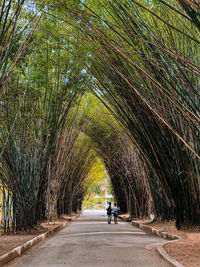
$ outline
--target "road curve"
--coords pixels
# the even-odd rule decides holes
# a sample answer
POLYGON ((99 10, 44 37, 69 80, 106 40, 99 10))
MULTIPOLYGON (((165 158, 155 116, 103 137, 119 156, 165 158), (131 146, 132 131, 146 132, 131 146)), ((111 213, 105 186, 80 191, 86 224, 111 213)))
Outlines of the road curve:
POLYGON ((139 267, 168 267, 169 265, 160 258, 155 251, 155 246, 158 242, 163 244, 164 240, 158 237, 152 236, 127 223, 121 222, 117 225, 113 224, 110 225, 106 223, 106 215, 94 216, 90 214, 85 214, 88 216, 82 216, 76 221, 53 236, 27 252, 22 257, 7 265, 15 267, 24 266, 51 267, 55 266, 80 267, 139 267))

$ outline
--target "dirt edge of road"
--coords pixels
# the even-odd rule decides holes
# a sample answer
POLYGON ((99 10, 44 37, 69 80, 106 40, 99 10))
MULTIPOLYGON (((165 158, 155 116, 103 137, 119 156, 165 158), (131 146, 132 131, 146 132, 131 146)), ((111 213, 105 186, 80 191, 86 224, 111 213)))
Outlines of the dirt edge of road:
POLYGON ((200 267, 200 233, 199 228, 193 228, 189 229, 187 228, 179 230, 176 229, 175 224, 174 222, 169 222, 165 223, 153 222, 155 223, 148 224, 146 225, 159 230, 163 229, 162 230, 177 236, 180 238, 179 242, 170 242, 164 245, 164 248, 167 254, 174 259, 184 266, 187 267, 200 267))
MULTIPOLYGON (((131 221, 131 224, 137 227, 154 235, 156 235, 163 238, 167 240, 172 240, 168 242, 167 241, 167 245, 169 243, 180 241, 182 239, 178 236, 165 231, 164 229, 155 228, 143 223, 144 222, 136 221, 131 221)), ((169 255, 164 248, 165 244, 166 245, 166 243, 164 244, 159 244, 156 249, 160 256, 173 266, 176 267, 184 267, 184 266, 169 255)))
POLYGON ((35 245, 42 241, 51 236, 55 233, 60 230, 64 227, 70 224, 70 222, 76 220, 78 216, 77 214, 71 216, 67 215, 63 215, 60 219, 53 222, 45 223, 47 222, 41 223, 41 227, 36 230, 35 231, 16 234, 4 235, 0 235, 0 247, 1 251, 0 256, 0 266, 2 266, 7 263, 19 256, 20 256, 26 251, 31 248, 35 245))
MULTIPOLYGON (((168 255, 171 261, 172 266, 198 267, 200 267, 200 228, 196 227, 191 229, 185 228, 178 230, 176 229, 174 221, 168 222, 164 222, 166 223, 156 221, 152 223, 151 220, 140 220, 134 219, 135 226, 140 227, 139 224, 141 224, 141 229, 155 235, 161 236, 165 239, 172 240, 157 248, 157 250, 164 259, 168 255), (174 265, 174 260, 175 262, 178 265, 174 265)), ((128 214, 123 214, 119 217, 124 221, 130 221, 128 214)))

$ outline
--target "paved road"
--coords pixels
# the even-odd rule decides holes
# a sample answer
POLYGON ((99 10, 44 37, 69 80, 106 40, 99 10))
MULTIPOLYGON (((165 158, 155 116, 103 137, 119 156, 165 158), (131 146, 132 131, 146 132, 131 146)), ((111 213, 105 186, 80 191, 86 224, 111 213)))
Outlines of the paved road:
POLYGON ((165 267, 169 266, 159 257, 155 251, 155 244, 164 242, 162 238, 155 237, 145 233, 139 229, 121 221, 118 225, 113 224, 109 225, 106 222, 106 216, 104 215, 92 216, 91 211, 86 211, 80 218, 69 226, 65 228, 54 236, 41 243, 37 246, 26 252, 26 255, 12 263, 8 266, 23 266, 52 267, 56 266, 79 267, 151 267, 165 267))

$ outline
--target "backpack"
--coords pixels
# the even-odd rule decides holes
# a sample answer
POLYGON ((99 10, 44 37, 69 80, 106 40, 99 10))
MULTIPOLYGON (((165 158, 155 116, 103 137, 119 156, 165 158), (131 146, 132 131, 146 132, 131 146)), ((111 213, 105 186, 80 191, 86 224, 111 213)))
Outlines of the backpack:
POLYGON ((112 210, 110 206, 107 208, 107 215, 111 215, 112 214, 112 210))

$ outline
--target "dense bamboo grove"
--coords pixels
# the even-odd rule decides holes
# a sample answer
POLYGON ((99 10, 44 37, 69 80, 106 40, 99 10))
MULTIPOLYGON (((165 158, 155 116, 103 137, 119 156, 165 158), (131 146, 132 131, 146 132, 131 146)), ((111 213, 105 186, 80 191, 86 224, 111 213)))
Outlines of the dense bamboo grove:
MULTIPOLYGON (((68 83, 64 82, 64 75, 68 70, 69 64, 65 60, 72 60, 73 56, 69 55, 68 51, 64 53, 65 58, 63 59, 63 48, 55 36, 46 36, 43 23, 40 27, 40 31, 31 42, 25 53, 19 59, 9 83, 4 83, 4 91, 1 97, 1 172, 1 183, 9 193, 12 203, 9 208, 12 213, 12 230, 20 230, 33 227, 39 221, 55 217, 59 212, 75 210, 76 202, 80 207, 79 198, 82 193, 80 185, 81 179, 85 178, 86 174, 94 159, 91 155, 89 145, 84 152, 82 148, 86 139, 79 137, 84 124, 85 112, 78 110, 82 92, 78 93, 84 82, 84 77, 80 74, 81 67, 75 66, 73 74, 77 71, 75 76, 71 76, 68 83), (72 158, 78 162, 80 166, 74 165, 72 158), (43 55, 39 54, 42 49, 43 55), (68 191, 71 195, 69 200, 68 191), (67 188, 64 192, 63 187, 67 188), (56 58, 54 55, 56 50, 56 58)), ((6 224, 8 218, 4 218, 4 230, 9 230, 11 221, 6 224)), ((2 14, 9 13, 9 6, 2 5, 2 14)), ((23 19, 31 14, 24 13, 19 19, 19 26, 23 19)), ((17 48, 8 46, 11 50, 10 57, 15 55, 12 50, 17 48)), ((21 4, 27 12, 28 6, 22 2, 21 4)), ((9 1, 14 7, 15 1, 9 1)), ((8 48, 3 46, 2 51, 8 48)), ((11 23, 13 19, 8 17, 11 23)), ((7 212, 5 206, 3 211, 7 212)), ((12 28, 8 33, 12 33, 12 28)), ((18 4, 15 8, 19 9, 18 4)))
MULTIPOLYGON (((151 195, 147 178, 145 167, 142 163, 142 159, 140 159, 138 151, 133 144, 130 138, 108 112, 106 114, 106 127, 101 118, 104 116, 102 112, 90 120, 86 132, 96 145, 97 152, 101 157, 108 173, 110 177, 113 189, 117 202, 120 207, 121 212, 131 211, 132 217, 143 217, 148 216, 151 211, 151 195)), ((101 109, 103 111, 103 105, 101 109)))
MULTIPOLYGON (((89 6, 85 5, 83 10, 74 11, 74 16, 80 20, 80 32, 91 41, 91 55, 88 70, 98 80, 96 91, 97 95, 101 95, 102 100, 108 102, 119 120, 130 132, 141 153, 152 170, 155 180, 154 185, 158 183, 160 188, 154 188, 161 191, 163 198, 170 210, 171 215, 165 215, 165 209, 159 214, 165 219, 175 216, 177 228, 184 223, 191 225, 200 224, 199 207, 200 203, 199 194, 199 109, 199 73, 198 69, 199 59, 199 49, 198 30, 189 17, 177 10, 178 6, 167 5, 164 1, 155 1, 158 6, 145 5, 146 1, 134 1, 130 2, 112 1, 103 9, 108 15, 104 17, 89 6)), ((194 15, 198 17, 198 11, 194 15)), ((183 8, 186 9, 187 2, 183 8)), ((189 7, 188 3, 187 12, 189 7)))
POLYGON ((64 213, 77 212, 81 207, 85 192, 84 184, 91 168, 99 157, 103 162, 111 180, 115 197, 122 211, 129 211, 133 217, 144 217, 152 213, 163 220, 175 219, 177 228, 183 225, 200 225, 200 132, 199 49, 200 9, 198 1, 179 0, 175 1, 153 0, 148 4, 145 0, 121 1, 61 1, 22 1, 10 0, 1 2, 0 7, 0 182, 3 200, 4 231, 29 229, 42 220, 50 220, 64 213))

